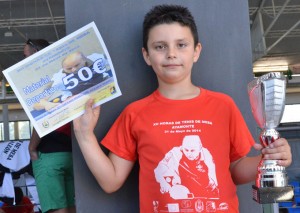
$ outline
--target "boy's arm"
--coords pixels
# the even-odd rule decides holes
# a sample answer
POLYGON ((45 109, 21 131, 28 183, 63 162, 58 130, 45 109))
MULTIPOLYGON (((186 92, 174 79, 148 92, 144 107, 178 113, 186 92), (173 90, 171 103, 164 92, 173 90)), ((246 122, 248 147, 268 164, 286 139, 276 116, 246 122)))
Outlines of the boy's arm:
POLYGON ((261 155, 253 157, 244 157, 230 164, 230 168, 231 174, 233 180, 236 185, 243 184, 250 182, 254 180, 255 180, 257 172, 257 167, 261 159, 261 155))
POLYGON ((30 139, 29 147, 28 147, 31 160, 37 160, 38 158, 37 148, 39 144, 41 139, 34 128, 33 129, 32 135, 30 139))
POLYGON ((134 162, 123 159, 112 153, 108 156, 104 153, 99 145, 96 137, 93 131, 96 125, 98 118, 100 114, 100 108, 99 106, 92 109, 93 101, 89 100, 86 105, 86 112, 81 116, 73 121, 75 135, 82 153, 89 168, 99 184, 105 192, 110 193, 115 191, 119 189, 123 184, 128 176, 134 165, 134 162))
MULTIPOLYGON (((230 164, 230 168, 232 177, 235 184, 244 184, 255 180, 257 172, 257 168, 260 161, 262 157, 262 154, 254 157, 244 157, 230 164)), ((270 144, 268 148, 264 148, 259 144, 254 144, 254 148, 261 151, 264 157, 264 159, 270 159, 277 160, 278 165, 286 167, 290 165, 292 161, 292 156, 290 147, 286 139, 281 138, 270 144)))

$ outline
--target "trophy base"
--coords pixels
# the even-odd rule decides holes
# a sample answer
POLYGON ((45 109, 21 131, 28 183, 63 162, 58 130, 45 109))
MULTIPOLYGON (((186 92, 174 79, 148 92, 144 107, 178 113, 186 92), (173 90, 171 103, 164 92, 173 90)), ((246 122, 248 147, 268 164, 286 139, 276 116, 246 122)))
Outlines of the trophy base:
POLYGON ((253 190, 253 200, 261 204, 265 204, 283 202, 292 202, 294 199, 294 189, 292 186, 276 187, 272 187, 258 188, 258 187, 254 185, 252 186, 253 190))

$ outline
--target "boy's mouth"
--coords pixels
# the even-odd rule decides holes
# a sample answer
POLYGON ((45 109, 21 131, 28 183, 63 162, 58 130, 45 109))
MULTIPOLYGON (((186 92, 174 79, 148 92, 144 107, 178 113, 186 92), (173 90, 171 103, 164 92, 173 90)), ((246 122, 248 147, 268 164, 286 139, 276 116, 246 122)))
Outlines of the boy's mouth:
POLYGON ((163 67, 170 68, 182 67, 181 66, 180 64, 166 64, 164 65, 163 66, 163 67))

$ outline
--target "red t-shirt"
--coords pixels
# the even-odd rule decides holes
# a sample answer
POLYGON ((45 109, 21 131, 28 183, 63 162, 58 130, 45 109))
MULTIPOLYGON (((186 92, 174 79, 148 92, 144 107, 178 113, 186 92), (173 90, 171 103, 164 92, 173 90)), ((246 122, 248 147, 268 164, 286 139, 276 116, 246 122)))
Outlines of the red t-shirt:
POLYGON ((231 98, 227 95, 202 89, 198 97, 186 100, 171 100, 165 98, 157 91, 145 98, 130 104, 121 114, 115 122, 102 142, 104 146, 120 157, 131 161, 139 160, 140 167, 139 180, 140 204, 140 212, 212 212, 220 210, 224 212, 238 212, 238 199, 236 193, 236 187, 232 180, 229 168, 230 164, 244 156, 249 152, 254 141, 240 112, 231 98))

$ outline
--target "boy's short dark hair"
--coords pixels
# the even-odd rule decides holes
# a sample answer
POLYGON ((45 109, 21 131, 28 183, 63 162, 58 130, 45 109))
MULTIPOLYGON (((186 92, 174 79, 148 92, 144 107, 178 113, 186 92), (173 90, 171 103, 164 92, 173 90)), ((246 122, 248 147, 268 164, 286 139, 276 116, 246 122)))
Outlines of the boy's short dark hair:
POLYGON ((198 40, 198 36, 197 27, 195 23, 194 19, 190 11, 185 7, 178 5, 168 5, 164 4, 162 5, 158 5, 152 8, 145 16, 143 24, 143 46, 148 52, 147 42, 149 37, 149 33, 150 29, 157 25, 162 24, 170 24, 175 22, 180 24, 180 25, 189 27, 192 33, 194 40, 194 45, 196 46, 199 41, 198 40))

